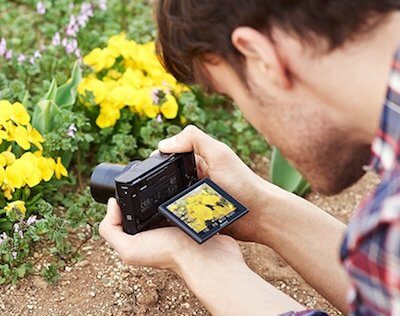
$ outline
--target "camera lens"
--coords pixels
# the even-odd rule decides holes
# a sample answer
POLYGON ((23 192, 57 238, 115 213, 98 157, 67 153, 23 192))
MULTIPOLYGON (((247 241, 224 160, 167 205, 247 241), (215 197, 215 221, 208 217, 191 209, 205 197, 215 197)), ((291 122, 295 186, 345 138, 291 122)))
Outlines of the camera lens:
POLYGON ((115 197, 115 177, 119 176, 123 172, 126 167, 125 165, 121 165, 106 163, 102 163, 95 168, 92 174, 90 184, 91 193, 93 197, 97 202, 105 204, 107 203, 109 198, 115 197))

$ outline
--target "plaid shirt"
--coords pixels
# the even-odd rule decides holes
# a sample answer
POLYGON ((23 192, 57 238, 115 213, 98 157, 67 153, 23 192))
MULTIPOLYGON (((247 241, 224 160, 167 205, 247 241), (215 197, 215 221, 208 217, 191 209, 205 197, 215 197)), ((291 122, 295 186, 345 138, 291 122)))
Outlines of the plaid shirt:
MULTIPOLYGON (((343 264, 351 279, 352 287, 349 294, 350 314, 354 316, 365 315, 400 315, 400 49, 395 56, 393 68, 390 78, 386 101, 384 105, 380 128, 372 144, 372 160, 371 167, 382 176, 382 182, 373 194, 363 201, 356 212, 348 228, 341 250, 341 256, 343 264)), ((299 313, 292 312, 284 315, 289 316, 318 316, 327 314, 319 311, 306 311, 299 313)))

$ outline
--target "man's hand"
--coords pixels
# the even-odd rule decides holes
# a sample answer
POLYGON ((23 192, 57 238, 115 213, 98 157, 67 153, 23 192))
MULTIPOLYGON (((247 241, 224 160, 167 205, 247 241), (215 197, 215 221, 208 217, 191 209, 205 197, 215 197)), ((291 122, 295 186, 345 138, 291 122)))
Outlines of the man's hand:
POLYGON ((260 211, 264 209, 268 200, 268 195, 272 195, 283 190, 267 182, 257 175, 225 144, 216 140, 199 129, 193 126, 188 126, 179 134, 168 139, 161 141, 159 145, 159 151, 166 153, 178 153, 195 151, 198 173, 200 178, 208 177, 219 185, 226 191, 250 210, 249 214, 246 215, 236 223, 227 228, 224 232, 228 233, 237 239, 245 241, 254 241, 261 242, 257 236, 257 231, 255 231, 255 224, 260 221, 260 211))
POLYGON ((213 315, 276 315, 291 310, 301 310, 302 306, 266 282, 248 268, 244 260, 237 242, 230 237, 222 235, 214 236, 203 244, 199 245, 177 228, 169 227, 143 232, 133 236, 124 233, 122 227, 122 221, 120 209, 115 199, 110 199, 106 216, 99 226, 100 233, 118 253, 125 263, 132 265, 139 265, 172 270, 182 277, 193 292, 213 315))
POLYGON ((345 310, 346 305, 345 300, 348 283, 347 277, 339 261, 339 250, 345 227, 342 223, 305 200, 287 192, 263 180, 250 170, 234 153, 229 147, 207 135, 196 127, 189 126, 182 133, 159 143, 159 150, 166 153, 195 151, 199 171, 199 175, 203 177, 209 177, 235 198, 249 208, 250 212, 235 223, 229 226, 224 232, 238 239, 246 241, 253 241, 264 244, 272 248, 286 260, 304 279, 341 310, 345 310))
POLYGON ((240 261, 244 262, 240 249, 236 241, 230 237, 221 235, 215 236, 203 245, 199 245, 178 228, 174 227, 160 228, 140 233, 132 236, 123 232, 121 213, 119 206, 115 199, 110 199, 107 208, 107 215, 100 224, 99 231, 101 235, 117 252, 123 261, 128 264, 133 265, 147 266, 156 268, 169 269, 181 275, 182 267, 187 265, 191 261, 205 257, 210 259, 223 257, 233 261, 240 261))

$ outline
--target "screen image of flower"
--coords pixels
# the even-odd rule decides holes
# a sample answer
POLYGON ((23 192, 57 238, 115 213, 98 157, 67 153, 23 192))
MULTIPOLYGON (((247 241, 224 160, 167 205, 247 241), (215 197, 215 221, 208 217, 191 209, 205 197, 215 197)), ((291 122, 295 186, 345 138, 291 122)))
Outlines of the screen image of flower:
POLYGON ((235 211, 236 207, 232 203, 222 196, 206 183, 204 183, 186 195, 166 207, 168 210, 178 217, 197 233, 199 233, 207 229, 212 224, 235 211))

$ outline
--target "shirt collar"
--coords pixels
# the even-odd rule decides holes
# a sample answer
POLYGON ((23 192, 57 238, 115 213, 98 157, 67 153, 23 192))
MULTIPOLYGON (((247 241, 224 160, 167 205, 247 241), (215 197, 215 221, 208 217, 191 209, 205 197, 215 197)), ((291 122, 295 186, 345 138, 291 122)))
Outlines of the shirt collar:
POLYGON ((382 174, 390 170, 398 164, 400 164, 400 48, 395 55, 393 66, 390 77, 387 94, 382 113, 380 126, 373 141, 371 149, 372 153, 371 164, 371 168, 380 174, 382 174))

